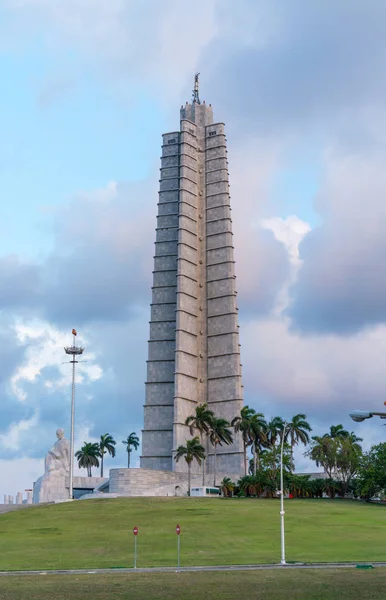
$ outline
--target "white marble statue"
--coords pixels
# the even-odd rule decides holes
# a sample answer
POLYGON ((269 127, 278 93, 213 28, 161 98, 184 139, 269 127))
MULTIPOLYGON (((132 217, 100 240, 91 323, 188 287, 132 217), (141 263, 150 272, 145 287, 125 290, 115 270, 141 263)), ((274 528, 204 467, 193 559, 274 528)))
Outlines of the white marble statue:
POLYGON ((45 473, 34 483, 33 496, 33 503, 50 502, 58 500, 63 500, 68 498, 68 480, 70 460, 70 454, 69 441, 65 438, 63 429, 59 428, 56 432, 57 440, 47 454, 45 458, 45 473))
POLYGON ((69 471, 69 457, 70 449, 68 440, 64 438, 64 430, 59 428, 56 432, 57 440, 50 450, 48 452, 45 458, 45 473, 47 474, 53 471, 63 471, 66 475, 69 471))

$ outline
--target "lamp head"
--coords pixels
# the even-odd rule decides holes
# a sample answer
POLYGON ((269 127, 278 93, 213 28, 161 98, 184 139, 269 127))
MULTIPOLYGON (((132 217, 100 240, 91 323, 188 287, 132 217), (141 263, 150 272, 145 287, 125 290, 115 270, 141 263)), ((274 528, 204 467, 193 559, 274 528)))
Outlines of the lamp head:
POLYGON ((367 419, 372 418, 373 414, 371 412, 362 410, 358 409, 360 410, 354 410, 354 411, 350 413, 350 417, 356 422, 361 422, 367 419))

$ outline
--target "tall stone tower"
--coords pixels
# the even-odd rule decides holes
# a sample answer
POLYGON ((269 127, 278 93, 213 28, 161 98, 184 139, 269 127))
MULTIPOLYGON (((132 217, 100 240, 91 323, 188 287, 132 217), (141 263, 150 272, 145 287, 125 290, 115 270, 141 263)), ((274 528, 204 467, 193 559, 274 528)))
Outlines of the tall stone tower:
MULTIPOLYGON (((227 147, 223 123, 214 123, 212 106, 200 102, 197 74, 192 102, 180 108, 180 130, 163 135, 161 170, 154 264, 144 423, 142 442, 141 468, 174 471, 187 471, 183 460, 177 464, 173 457, 174 450, 190 438, 189 430, 184 424, 186 417, 194 413, 196 405, 206 402, 216 415, 230 420, 239 414, 243 404, 232 229, 228 174, 227 147)), ((234 477, 244 474, 242 437, 237 433, 231 446, 217 446, 217 471, 219 475, 234 477)), ((213 472, 213 447, 209 444, 206 465, 207 474, 213 472)))

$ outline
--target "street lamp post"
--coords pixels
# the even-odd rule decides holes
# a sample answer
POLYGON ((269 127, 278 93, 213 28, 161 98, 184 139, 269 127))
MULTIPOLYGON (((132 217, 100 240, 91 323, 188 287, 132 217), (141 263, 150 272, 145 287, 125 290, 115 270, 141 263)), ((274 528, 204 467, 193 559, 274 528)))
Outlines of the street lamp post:
POLYGON ((73 338, 73 342, 72 346, 64 348, 66 354, 72 356, 72 360, 68 362, 72 365, 72 380, 71 403, 71 422, 70 443, 69 488, 69 499, 73 500, 73 478, 74 456, 74 435, 75 413, 75 366, 79 361, 74 358, 82 354, 85 348, 76 346, 76 337, 77 333, 74 328, 72 331, 73 338))
POLYGON ((358 410, 354 410, 354 411, 350 413, 350 417, 356 422, 363 422, 364 420, 372 418, 374 416, 378 416, 382 419, 386 419, 386 412, 375 412, 365 411, 360 409, 358 410))
POLYGON ((282 434, 281 445, 280 473, 280 506, 281 528, 281 564, 286 566, 285 553, 285 525, 284 518, 285 514, 284 507, 284 487, 283 464, 284 447, 285 435, 287 427, 291 425, 291 423, 284 422, 282 434))

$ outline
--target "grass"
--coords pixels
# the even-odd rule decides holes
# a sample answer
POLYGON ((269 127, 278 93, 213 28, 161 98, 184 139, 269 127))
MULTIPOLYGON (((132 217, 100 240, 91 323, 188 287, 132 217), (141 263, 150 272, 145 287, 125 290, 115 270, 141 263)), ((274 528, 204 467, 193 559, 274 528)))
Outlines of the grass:
POLYGON ((352 600, 356 598, 378 600, 385 600, 386 569, 381 568, 368 572, 360 572, 353 569, 240 572, 154 573, 150 574, 84 575, 79 576, 69 575, 1 578, 1 600, 60 600, 121 600, 170 600, 174 599, 195 600, 202 598, 206 600, 230 600, 241 596, 255 600, 322 600, 352 600))
MULTIPOLYGON (((181 524, 181 565, 194 565, 270 563, 280 562, 280 535, 279 504, 278 500, 174 498, 122 498, 105 500, 91 500, 38 507, 0 515, 0 570, 38 570, 82 568, 131 567, 133 563, 133 526, 139 526, 137 567, 176 565, 177 543, 175 524, 181 524)), ((286 537, 288 561, 322 562, 337 561, 385 561, 386 507, 347 501, 309 500, 288 500, 286 504, 286 537)))

